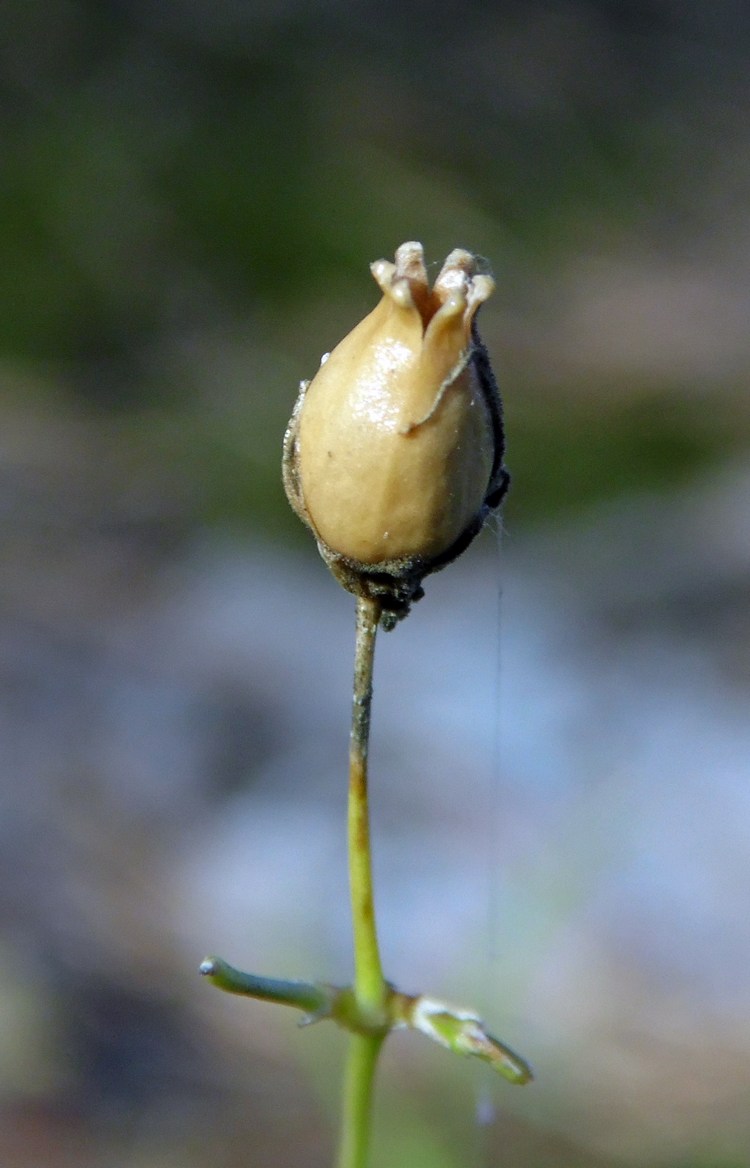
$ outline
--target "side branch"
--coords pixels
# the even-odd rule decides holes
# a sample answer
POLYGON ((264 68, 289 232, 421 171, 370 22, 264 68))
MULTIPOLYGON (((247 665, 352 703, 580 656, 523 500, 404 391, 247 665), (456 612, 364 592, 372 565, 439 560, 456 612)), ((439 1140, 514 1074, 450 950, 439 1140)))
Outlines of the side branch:
POLYGON ((226 992, 299 1008, 313 1020, 319 1017, 333 1016, 334 1004, 340 993, 332 987, 299 981, 292 981, 260 976, 238 970, 219 957, 211 956, 204 959, 199 971, 213 985, 226 992))

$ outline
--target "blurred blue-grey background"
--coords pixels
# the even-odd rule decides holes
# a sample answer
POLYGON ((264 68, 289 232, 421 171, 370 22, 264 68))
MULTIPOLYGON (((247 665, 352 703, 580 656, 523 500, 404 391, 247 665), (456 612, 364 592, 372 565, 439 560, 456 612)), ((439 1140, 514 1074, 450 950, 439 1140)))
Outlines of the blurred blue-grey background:
POLYGON ((533 1061, 539 1081, 521 1092, 406 1035, 393 1038, 381 1074, 373 1166, 428 1168, 746 1168, 750 1163, 750 224, 750 11, 741 3, 593 0, 436 5, 292 0, 6 0, 0 13, 0 768, 0 1160, 10 1168, 329 1165, 344 1037, 328 1026, 298 1033, 290 1013, 216 994, 195 973, 206 950, 262 973, 347 981, 350 963, 343 835, 353 610, 282 498, 279 446, 298 382, 378 298, 366 265, 417 238, 436 266, 455 245, 489 256, 499 287, 481 322, 505 394, 512 487, 502 526, 427 585, 427 597, 378 650, 373 763, 376 864, 386 971, 400 985, 480 1007, 494 1030, 533 1061))

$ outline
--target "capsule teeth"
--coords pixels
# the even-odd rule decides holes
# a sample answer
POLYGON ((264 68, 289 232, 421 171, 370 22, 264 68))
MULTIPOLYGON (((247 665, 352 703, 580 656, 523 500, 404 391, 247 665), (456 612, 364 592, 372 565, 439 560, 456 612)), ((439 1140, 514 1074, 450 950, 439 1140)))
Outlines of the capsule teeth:
POLYGON ((462 269, 454 267, 450 268, 444 267, 437 279, 434 286, 434 293, 440 303, 444 305, 457 294, 467 292, 470 286, 470 280, 462 269))
POLYGON ((420 282, 404 272, 402 266, 383 259, 371 264, 371 271, 374 278, 384 295, 401 308, 414 309, 415 301, 412 292, 422 295, 423 291, 420 282))
POLYGON ((396 265, 391 262, 383 259, 374 262, 369 266, 374 279, 385 295, 390 289, 396 271, 396 265))
POLYGON ((450 291, 431 320, 425 334, 425 346, 446 345, 456 349, 456 357, 468 344, 470 315, 467 311, 468 304, 466 287, 459 287, 450 291))
POLYGON ((477 270, 476 257, 470 252, 464 249, 456 248, 448 255, 436 280, 436 285, 442 285, 446 277, 452 272, 461 272, 465 278, 470 279, 477 270))
POLYGON ((403 278, 422 286, 426 289, 428 285, 428 278, 424 263, 424 254, 422 244, 413 240, 403 244, 397 248, 395 255, 397 278, 403 278))
POLYGON ((492 296, 496 286, 494 279, 490 275, 481 274, 474 277, 469 286, 468 293, 468 306, 470 319, 474 316, 479 307, 492 296))
POLYGON ((447 258, 434 284, 434 293, 438 300, 444 304, 460 290, 467 296, 470 292, 474 267, 474 257, 468 252, 462 249, 455 249, 447 258))
POLYGON ((405 278, 395 279, 387 290, 387 294, 399 307, 404 308, 411 309, 415 307, 413 296, 409 281, 405 278))
POLYGON ((418 309, 425 331, 437 314, 442 318, 438 329, 445 327, 448 321, 464 313, 467 327, 480 305, 490 296, 495 286, 491 276, 480 270, 486 267, 485 261, 463 248, 456 248, 448 255, 431 291, 426 270, 422 245, 414 240, 403 244, 395 252, 395 264, 382 258, 371 265, 372 274, 384 294, 397 306, 404 309, 418 309))
POLYGON ((463 314, 467 306, 467 290, 463 287, 458 287, 450 293, 439 311, 439 315, 443 317, 451 317, 463 314))

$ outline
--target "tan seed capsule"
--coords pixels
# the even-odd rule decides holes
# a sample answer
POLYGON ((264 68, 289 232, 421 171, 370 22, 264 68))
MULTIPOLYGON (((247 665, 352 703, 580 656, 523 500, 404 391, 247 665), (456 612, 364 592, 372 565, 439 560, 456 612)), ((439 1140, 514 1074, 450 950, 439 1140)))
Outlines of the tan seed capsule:
POLYGON ((380 259, 371 270, 384 295, 378 305, 325 359, 312 382, 303 383, 285 441, 284 481, 291 504, 315 533, 322 555, 345 586, 355 593, 382 597, 388 625, 408 612, 410 602, 422 596, 421 578, 453 559, 466 547, 507 490, 501 402, 487 356, 476 329, 475 314, 494 289, 492 277, 478 272, 476 258, 460 248, 449 255, 432 289, 428 283, 421 244, 407 242, 397 250, 394 264, 380 259))

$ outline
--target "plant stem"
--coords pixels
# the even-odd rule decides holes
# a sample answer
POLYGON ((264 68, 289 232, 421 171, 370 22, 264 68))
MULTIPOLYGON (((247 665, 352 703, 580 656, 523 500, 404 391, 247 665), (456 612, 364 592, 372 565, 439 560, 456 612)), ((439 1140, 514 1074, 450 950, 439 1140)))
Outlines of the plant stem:
POLYGON ((367 1162, 374 1080, 379 1052, 388 1030, 386 1007, 388 990, 382 971, 375 920, 368 801, 368 755, 375 641, 381 610, 377 601, 359 597, 357 603, 352 717, 349 758, 348 832, 349 875, 354 947, 355 975, 353 988, 354 1002, 363 1029, 351 1035, 344 1074, 342 1112, 337 1168, 365 1168, 367 1162))
POLYGON ((344 1077, 342 1115, 339 1146, 336 1168, 366 1168, 370 1133, 374 1078, 379 1054, 385 1035, 373 1035, 351 1034, 344 1077))
POLYGON ((238 970, 220 958, 213 956, 204 959, 199 972, 218 988, 227 992, 285 1005, 295 1006, 313 1017, 331 1016, 334 1002, 333 988, 300 981, 291 981, 259 976, 238 970))
POLYGON ((383 976, 376 931, 370 838, 368 795, 368 754, 375 640, 381 609, 377 601, 360 597, 357 601, 355 655, 352 718, 349 759, 348 836, 350 890, 353 928, 355 969, 354 992, 357 1005, 364 1014, 370 1014, 375 1025, 386 1023, 384 1009, 387 997, 387 987, 383 976))

